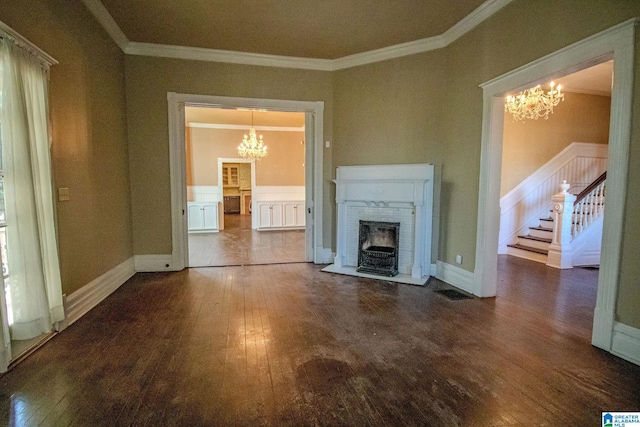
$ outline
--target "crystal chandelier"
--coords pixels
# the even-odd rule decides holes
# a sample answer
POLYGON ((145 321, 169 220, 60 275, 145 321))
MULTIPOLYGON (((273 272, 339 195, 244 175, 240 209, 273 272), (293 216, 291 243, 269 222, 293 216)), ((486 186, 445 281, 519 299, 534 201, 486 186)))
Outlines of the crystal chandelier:
POLYGON ((558 105, 560 101, 564 100, 564 95, 561 91, 561 84, 555 88, 555 82, 550 82, 550 89, 546 94, 539 85, 526 90, 515 96, 507 96, 505 107, 505 111, 513 115, 514 120, 521 121, 525 121, 525 119, 537 119, 543 116, 546 121, 550 113, 553 114, 553 108, 558 105))
POLYGON ((267 155, 267 148, 263 141, 262 136, 256 137, 256 131, 253 125, 253 110, 252 115, 251 126, 249 130, 249 137, 245 134, 241 143, 238 147, 238 154, 239 156, 253 160, 259 160, 267 155))

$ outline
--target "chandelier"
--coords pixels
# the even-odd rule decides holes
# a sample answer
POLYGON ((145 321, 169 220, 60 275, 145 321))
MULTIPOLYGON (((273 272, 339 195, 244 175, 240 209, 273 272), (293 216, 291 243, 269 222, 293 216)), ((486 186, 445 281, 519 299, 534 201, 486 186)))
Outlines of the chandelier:
POLYGON ((564 95, 561 91, 561 84, 555 88, 555 83, 551 82, 549 91, 545 93, 542 89, 540 85, 534 87, 526 90, 515 96, 507 96, 505 107, 505 111, 513 115, 514 120, 523 121, 526 119, 537 119, 543 116, 546 121, 550 113, 553 114, 553 108, 558 105, 560 101, 564 100, 564 95))
POLYGON ((259 160, 267 155, 267 148, 263 141, 262 136, 257 137, 255 129, 253 125, 253 110, 252 112, 251 127, 250 127, 248 136, 245 134, 241 143, 238 147, 238 154, 239 156, 253 160, 259 160))

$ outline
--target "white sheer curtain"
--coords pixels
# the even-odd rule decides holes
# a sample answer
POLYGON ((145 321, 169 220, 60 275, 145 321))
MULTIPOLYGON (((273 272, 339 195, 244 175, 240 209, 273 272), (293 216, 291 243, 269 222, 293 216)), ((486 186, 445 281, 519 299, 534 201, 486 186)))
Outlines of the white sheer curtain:
MULTIPOLYGON (((64 319, 64 315, 54 215, 50 151, 48 132, 47 65, 42 63, 36 56, 19 46, 10 37, 0 34, 0 62, 2 86, 0 117, 3 167, 5 175, 4 184, 6 219, 8 276, 5 280, 10 294, 9 313, 14 322, 9 326, 10 337, 6 337, 7 327, 2 327, 5 352, 10 358, 10 339, 19 340, 31 338, 51 331, 54 323, 64 319)), ((0 359, 0 371, 7 369, 0 359)))

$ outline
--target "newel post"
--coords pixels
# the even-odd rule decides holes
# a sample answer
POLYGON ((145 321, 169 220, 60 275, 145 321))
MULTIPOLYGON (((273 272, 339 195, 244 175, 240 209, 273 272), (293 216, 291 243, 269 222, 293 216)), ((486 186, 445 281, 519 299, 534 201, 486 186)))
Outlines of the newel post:
POLYGON ((572 268, 572 251, 571 242, 572 238, 573 206, 577 197, 567 192, 570 186, 565 179, 560 187, 562 191, 552 197, 553 205, 553 213, 554 225, 553 238, 549 248, 547 264, 548 266, 561 269, 567 269, 572 268))

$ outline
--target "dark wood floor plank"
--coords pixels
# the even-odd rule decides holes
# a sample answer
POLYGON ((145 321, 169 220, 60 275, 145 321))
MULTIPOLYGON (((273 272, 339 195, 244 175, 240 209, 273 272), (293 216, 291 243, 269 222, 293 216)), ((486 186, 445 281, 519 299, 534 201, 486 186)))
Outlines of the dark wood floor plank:
POLYGON ((0 424, 54 426, 299 425, 425 425, 440 426, 599 425, 600 411, 640 410, 640 368, 589 345, 598 271, 579 269, 560 272, 539 264, 499 258, 500 279, 497 298, 451 301, 433 291, 448 286, 434 279, 422 287, 322 273, 317 265, 295 264, 193 269, 176 273, 138 274, 91 312, 53 339, 25 361, 0 378, 0 424))

